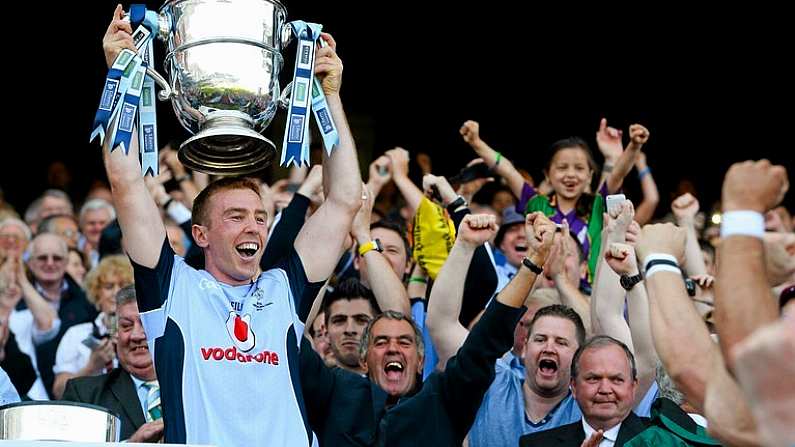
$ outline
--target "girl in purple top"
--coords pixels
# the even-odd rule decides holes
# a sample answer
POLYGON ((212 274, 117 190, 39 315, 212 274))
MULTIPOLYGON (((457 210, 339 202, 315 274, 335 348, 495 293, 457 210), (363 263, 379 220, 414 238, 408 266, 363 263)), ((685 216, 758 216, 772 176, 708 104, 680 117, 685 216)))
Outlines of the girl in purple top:
POLYGON ((605 199, 607 195, 619 191, 626 176, 633 167, 637 155, 650 136, 648 130, 640 124, 629 126, 630 140, 626 150, 621 149, 621 132, 606 126, 606 120, 601 121, 597 141, 603 153, 620 154, 613 163, 611 158, 605 163, 598 195, 588 194, 597 167, 590 149, 584 140, 576 137, 560 140, 553 144, 549 162, 544 172, 545 178, 551 188, 550 194, 541 194, 527 182, 509 160, 487 145, 479 136, 479 124, 468 120, 459 131, 465 140, 494 172, 505 178, 512 192, 520 198, 516 211, 527 213, 540 210, 558 224, 565 219, 583 247, 588 264, 588 282, 590 282, 598 260, 605 199))

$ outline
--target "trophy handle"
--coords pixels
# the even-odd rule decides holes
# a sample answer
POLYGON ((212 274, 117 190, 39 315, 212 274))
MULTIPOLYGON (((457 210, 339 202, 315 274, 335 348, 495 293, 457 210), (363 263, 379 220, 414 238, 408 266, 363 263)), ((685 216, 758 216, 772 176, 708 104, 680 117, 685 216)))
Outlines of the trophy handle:
POLYGON ((282 91, 279 97, 278 102, 279 107, 283 109, 288 109, 290 102, 290 96, 293 84, 291 80, 285 87, 282 91))
POLYGON ((176 97, 176 93, 171 87, 166 79, 162 76, 152 67, 148 66, 146 71, 147 75, 151 77, 158 85, 161 89, 158 93, 158 99, 161 101, 165 101, 169 100, 172 96, 176 97))

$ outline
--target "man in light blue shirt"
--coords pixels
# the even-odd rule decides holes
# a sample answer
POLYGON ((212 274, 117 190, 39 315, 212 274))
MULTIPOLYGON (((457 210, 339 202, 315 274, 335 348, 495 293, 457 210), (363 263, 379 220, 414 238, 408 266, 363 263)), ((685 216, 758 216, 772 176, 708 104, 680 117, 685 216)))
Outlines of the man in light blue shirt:
MULTIPOLYGON (((521 435, 543 431, 580 421, 582 417, 581 410, 570 389, 571 365, 574 354, 585 338, 585 329, 579 316, 569 307, 558 304, 544 307, 537 311, 529 324, 526 343, 522 351, 523 359, 510 352, 496 364, 494 380, 483 400, 475 421, 469 434, 470 447, 498 445, 517 445, 521 435), (524 374, 519 373, 519 363, 523 364, 524 374)), ((653 383, 644 398, 634 410, 635 415, 649 417, 651 403, 656 398, 658 387, 653 383)))
POLYGON ((581 319, 572 309, 562 305, 550 305, 538 310, 530 323, 527 340, 522 351, 524 370, 524 377, 520 376, 505 362, 497 362, 495 378, 485 397, 469 434, 470 447, 498 445, 517 445, 521 435, 551 428, 577 421, 581 418, 581 413, 569 390, 571 359, 585 337, 585 329, 581 319))

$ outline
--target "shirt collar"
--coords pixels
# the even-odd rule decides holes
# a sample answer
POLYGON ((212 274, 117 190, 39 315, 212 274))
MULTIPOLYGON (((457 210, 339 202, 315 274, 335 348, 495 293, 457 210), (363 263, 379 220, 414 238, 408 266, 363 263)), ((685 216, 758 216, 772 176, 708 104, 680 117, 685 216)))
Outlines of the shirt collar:
MULTIPOLYGON (((65 278, 62 281, 62 283, 61 290, 62 294, 69 289, 69 287, 68 283, 65 278)), ((34 285, 36 289, 40 294, 44 295, 45 291, 41 285, 40 285, 37 280, 34 285)))
POLYGON ((35 289, 41 294, 43 298, 52 305, 55 310, 58 311, 60 307, 60 302, 61 298, 65 292, 69 289, 68 283, 65 278, 62 281, 61 292, 61 296, 55 301, 51 301, 43 288, 40 284, 36 281, 34 285, 35 289))
POLYGON ((157 383, 157 379, 152 380, 154 381, 149 381, 141 380, 131 373, 129 373, 130 378, 132 379, 135 386, 136 390, 148 383, 153 382, 157 383))
MULTIPOLYGON (((603 433, 603 438, 602 442, 608 441, 611 446, 615 443, 619 431, 622 423, 619 423, 603 433)), ((585 434, 585 439, 588 439, 597 431, 589 425, 586 421, 584 415, 581 420, 585 434)), ((602 445, 602 443, 599 444, 602 445)))
POLYGON ((144 380, 141 380, 136 377, 132 374, 129 374, 131 379, 133 380, 135 387, 136 390, 140 388, 142 385, 146 383, 144 380))

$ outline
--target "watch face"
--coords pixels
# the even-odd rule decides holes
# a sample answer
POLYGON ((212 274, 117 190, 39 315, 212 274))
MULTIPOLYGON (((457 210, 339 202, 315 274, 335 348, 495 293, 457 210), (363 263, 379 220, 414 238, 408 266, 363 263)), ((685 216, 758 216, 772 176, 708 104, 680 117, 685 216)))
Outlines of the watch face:
POLYGON ((637 275, 631 277, 629 276, 624 275, 620 276, 620 283, 624 289, 629 290, 640 281, 640 277, 641 276, 637 275))

